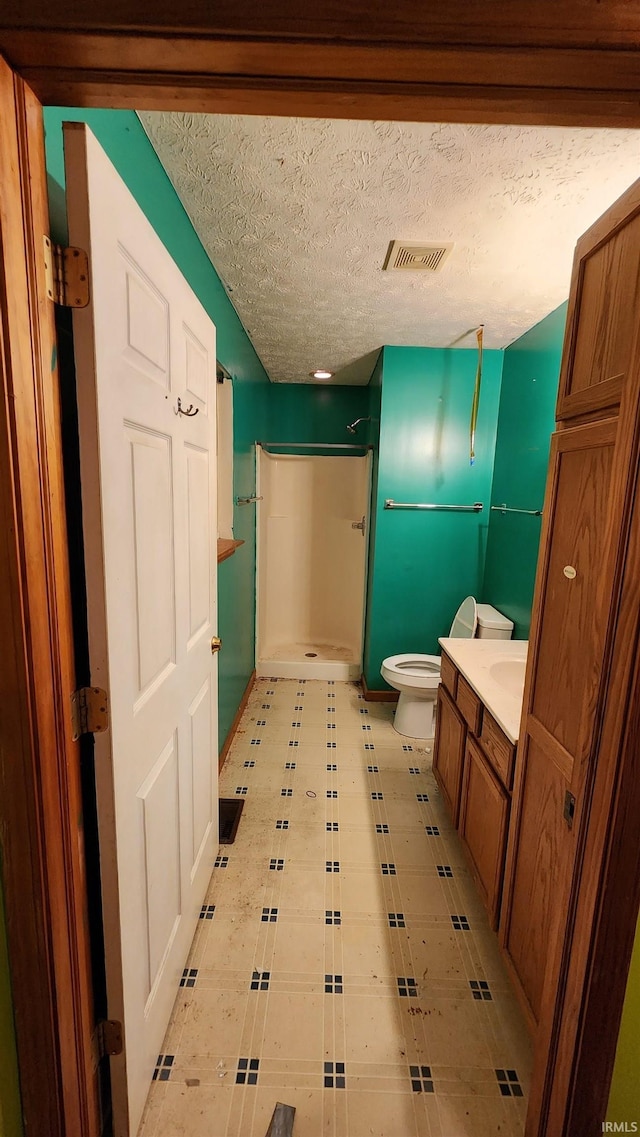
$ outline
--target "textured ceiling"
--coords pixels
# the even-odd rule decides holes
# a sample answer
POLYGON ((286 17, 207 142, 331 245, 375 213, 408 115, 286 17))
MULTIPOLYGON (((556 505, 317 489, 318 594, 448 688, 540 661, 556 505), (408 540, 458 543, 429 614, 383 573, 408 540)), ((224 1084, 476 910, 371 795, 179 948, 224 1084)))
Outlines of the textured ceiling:
POLYGON ((575 240, 640 173, 640 131, 343 121, 143 112, 141 119, 273 382, 306 382, 312 369, 323 366, 337 373, 334 382, 367 383, 377 351, 382 345, 475 347, 471 329, 484 322, 486 347, 506 347, 567 297, 575 240), (453 242, 455 246, 439 274, 382 272, 389 241, 396 238, 414 242, 453 242))

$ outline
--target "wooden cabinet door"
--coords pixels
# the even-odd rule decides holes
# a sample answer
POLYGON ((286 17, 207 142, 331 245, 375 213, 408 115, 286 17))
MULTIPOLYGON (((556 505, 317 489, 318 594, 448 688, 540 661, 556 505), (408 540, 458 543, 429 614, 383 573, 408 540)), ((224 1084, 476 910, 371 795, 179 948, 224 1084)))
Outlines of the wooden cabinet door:
POLYGON ((472 738, 467 737, 464 776, 460 807, 460 819, 459 832, 470 859, 473 873, 493 928, 497 927, 501 900, 509 811, 509 796, 494 774, 479 747, 472 738))
POLYGON ((557 404, 557 419, 561 421, 596 411, 600 416, 613 414, 618 407, 633 363, 633 352, 640 302, 640 211, 635 202, 635 211, 629 216, 629 192, 604 215, 579 241, 576 247, 557 404))
POLYGON ((551 489, 544 509, 551 521, 538 584, 536 649, 530 670, 526 729, 519 748, 516 796, 518 807, 510 853, 508 895, 502 933, 503 943, 533 1021, 539 1022, 549 942, 555 918, 566 902, 577 829, 565 819, 565 801, 575 800, 574 810, 581 810, 586 770, 592 749, 615 565, 609 538, 614 489, 617 425, 615 420, 568 429, 553 436, 551 456, 551 489))
MULTIPOLYGON (((588 996, 592 973, 590 945, 597 928, 600 874, 606 865, 608 806, 601 790, 605 785, 612 801, 623 733, 625 686, 630 680, 638 604, 637 583, 625 575, 625 560, 635 554, 629 535, 634 530, 640 431, 640 335, 637 315, 640 284, 640 181, 580 241, 574 266, 558 408, 561 428, 552 441, 524 700, 523 730, 519 743, 500 938, 525 1008, 538 1028, 527 1135, 587 1132, 577 1124, 575 1076, 588 1068, 580 1034, 581 1006, 588 996)), ((600 1109, 604 1109, 602 1088, 606 1079, 599 1078, 600 1109)), ((589 1081, 583 1077, 582 1096, 589 1081)))
POLYGON ((466 726, 453 701, 441 684, 438 693, 438 702, 433 767, 435 776, 444 798, 453 823, 457 828, 460 802, 466 731, 466 726))

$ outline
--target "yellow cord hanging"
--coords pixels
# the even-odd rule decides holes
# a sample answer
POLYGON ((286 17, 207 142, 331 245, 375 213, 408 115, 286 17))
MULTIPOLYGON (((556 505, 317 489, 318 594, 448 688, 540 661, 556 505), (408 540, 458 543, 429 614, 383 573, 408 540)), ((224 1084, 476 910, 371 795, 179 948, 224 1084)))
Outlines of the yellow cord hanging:
POLYGON ((479 404, 482 370, 483 348, 483 335, 484 325, 481 325, 476 332, 478 348, 478 357, 474 391, 472 403, 470 425, 470 465, 475 464, 475 438, 479 404))

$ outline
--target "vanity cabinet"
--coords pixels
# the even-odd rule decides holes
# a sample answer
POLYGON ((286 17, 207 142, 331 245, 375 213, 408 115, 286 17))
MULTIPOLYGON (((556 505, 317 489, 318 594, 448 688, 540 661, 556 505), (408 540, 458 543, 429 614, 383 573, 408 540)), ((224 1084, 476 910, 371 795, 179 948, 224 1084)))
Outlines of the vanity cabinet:
POLYGON ((438 694, 433 770, 451 819, 460 836, 481 896, 495 931, 499 925, 515 759, 515 747, 465 678, 443 651, 441 672, 442 680, 438 694))

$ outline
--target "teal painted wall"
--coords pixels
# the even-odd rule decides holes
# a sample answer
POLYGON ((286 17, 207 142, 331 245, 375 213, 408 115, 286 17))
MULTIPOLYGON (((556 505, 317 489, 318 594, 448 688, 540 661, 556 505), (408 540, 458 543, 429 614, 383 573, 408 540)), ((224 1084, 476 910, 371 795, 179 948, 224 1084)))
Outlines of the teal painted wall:
POLYGON ((9 967, 6 940, 4 908, 2 889, 0 884, 0 1137, 21 1137, 22 1130, 18 1075, 15 1047, 14 1029, 9 967))
MULTIPOLYGON (((567 305, 563 304, 505 350, 491 500, 492 505, 502 503, 524 509, 541 509, 543 505, 551 434, 553 430, 557 390, 567 305)), ((491 512, 482 598, 514 621, 514 639, 528 639, 541 524, 538 517, 491 512)))
POLYGON ((375 544, 369 568, 369 588, 365 653, 365 678, 370 689, 386 689, 379 673, 381 662, 388 655, 411 651, 436 653, 438 636, 446 635, 460 601, 470 593, 478 596, 483 576, 503 353, 491 350, 485 352, 476 446, 477 458, 473 468, 469 463, 469 422, 477 358, 474 350, 385 347, 383 353, 379 453, 376 491, 375 544), (477 500, 486 503, 481 515, 384 511, 384 498, 407 502, 470 504, 477 500))
POLYGON ((607 1113, 607 1120, 611 1122, 635 1122, 640 1133, 640 927, 640 921, 637 928, 635 943, 627 984, 627 988, 607 1113))
POLYGON ((360 424, 357 435, 351 435, 345 427, 359 417, 369 416, 369 389, 365 386, 353 386, 302 384, 281 384, 270 385, 268 401, 269 407, 269 437, 262 441, 302 442, 351 444, 369 441, 368 423, 360 424))
MULTIPOLYGON (((255 464, 253 442, 263 435, 267 422, 267 399, 271 389, 267 376, 216 272, 134 112, 122 111, 45 108, 46 147, 53 235, 58 242, 66 240, 66 220, 64 194, 64 171, 61 123, 66 120, 86 121, 217 327, 217 357, 232 376, 234 387, 234 496, 248 496, 255 491, 255 464)), ((255 512, 251 506, 235 509, 234 535, 245 542, 230 559, 219 565, 219 630, 224 646, 219 658, 219 740, 223 744, 254 665, 255 561, 255 512)))

